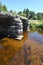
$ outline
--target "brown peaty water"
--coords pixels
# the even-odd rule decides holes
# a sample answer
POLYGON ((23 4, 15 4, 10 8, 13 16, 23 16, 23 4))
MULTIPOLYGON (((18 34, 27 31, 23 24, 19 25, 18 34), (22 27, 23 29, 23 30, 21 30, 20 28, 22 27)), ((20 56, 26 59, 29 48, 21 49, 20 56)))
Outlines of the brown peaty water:
POLYGON ((25 32, 23 33, 24 37, 21 41, 9 38, 4 38, 1 40, 0 41, 0 65, 43 65, 43 43, 42 45, 43 41, 43 34, 38 33, 40 32, 34 31, 35 32, 32 31, 30 32, 25 32), (39 43, 40 43, 40 44, 39 45, 39 43))

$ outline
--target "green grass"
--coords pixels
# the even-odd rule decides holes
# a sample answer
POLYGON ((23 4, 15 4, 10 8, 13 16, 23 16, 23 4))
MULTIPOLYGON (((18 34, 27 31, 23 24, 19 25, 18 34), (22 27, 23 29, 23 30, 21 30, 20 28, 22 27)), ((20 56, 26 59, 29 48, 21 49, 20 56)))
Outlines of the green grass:
POLYGON ((32 29, 34 29, 43 30, 43 20, 29 20, 31 30, 32 29))

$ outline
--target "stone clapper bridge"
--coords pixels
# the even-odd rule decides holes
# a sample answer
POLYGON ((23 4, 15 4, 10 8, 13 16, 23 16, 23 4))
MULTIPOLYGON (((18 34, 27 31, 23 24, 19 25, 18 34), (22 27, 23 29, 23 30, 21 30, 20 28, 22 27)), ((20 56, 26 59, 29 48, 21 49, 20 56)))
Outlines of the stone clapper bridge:
POLYGON ((17 15, 13 15, 12 13, 8 12, 0 12, 0 37, 2 38, 3 37, 7 37, 14 38, 20 40, 25 36, 22 35, 23 31, 30 31, 29 28, 29 22, 27 18, 17 15))

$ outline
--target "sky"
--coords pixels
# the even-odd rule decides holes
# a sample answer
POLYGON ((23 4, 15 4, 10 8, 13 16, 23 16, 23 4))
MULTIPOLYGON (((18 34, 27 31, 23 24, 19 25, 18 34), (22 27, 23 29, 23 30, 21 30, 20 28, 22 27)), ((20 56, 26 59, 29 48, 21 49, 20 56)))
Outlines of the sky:
POLYGON ((43 0, 0 0, 2 4, 7 6, 8 11, 11 10, 19 12, 17 11, 23 11, 23 9, 27 8, 31 11, 33 11, 37 13, 38 12, 43 12, 43 0))

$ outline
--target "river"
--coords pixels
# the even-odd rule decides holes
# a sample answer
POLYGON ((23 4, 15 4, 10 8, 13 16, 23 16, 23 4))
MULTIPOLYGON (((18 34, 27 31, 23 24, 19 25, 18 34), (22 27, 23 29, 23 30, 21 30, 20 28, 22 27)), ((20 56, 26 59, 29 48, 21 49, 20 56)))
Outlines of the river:
MULTIPOLYGON (((33 52, 35 54, 37 53, 35 51, 37 51, 38 54, 37 55, 41 55, 42 52, 41 51, 43 50, 43 32, 40 32, 40 31, 30 31, 30 32, 25 32, 23 34, 24 35, 24 38, 20 41, 13 38, 8 38, 6 37, 1 40, 0 40, 0 65, 35 65, 33 62, 34 59, 33 52), (30 56, 32 55, 33 57, 30 56), (40 51, 40 54, 39 51, 40 51), (38 43, 38 45, 37 44, 38 43), (42 44, 40 45, 40 44, 42 44), (40 49, 40 48, 42 48, 40 49), (42 45, 42 46, 41 46, 42 45), (32 63, 33 63, 33 64, 32 63)), ((37 62, 36 63, 38 63, 38 64, 36 64, 36 65, 41 65, 39 64, 40 61, 39 60, 36 60, 37 62)), ((38 59, 40 58, 37 56, 36 57, 38 57, 38 59)))
POLYGON ((28 33, 28 39, 30 39, 34 41, 39 42, 41 44, 43 44, 43 31, 30 31, 32 32, 28 33))

